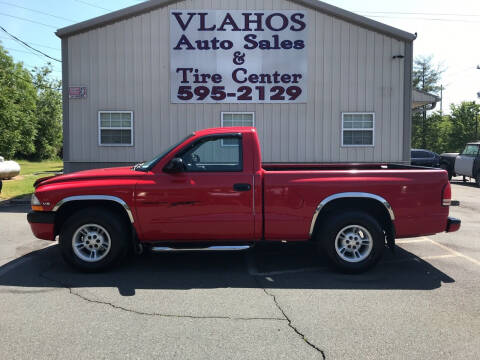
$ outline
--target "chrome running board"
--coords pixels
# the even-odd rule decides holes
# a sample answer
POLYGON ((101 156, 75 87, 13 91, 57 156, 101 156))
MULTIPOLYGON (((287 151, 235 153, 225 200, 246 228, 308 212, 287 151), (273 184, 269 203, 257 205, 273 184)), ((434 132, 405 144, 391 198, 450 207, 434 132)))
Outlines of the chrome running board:
POLYGON ((193 247, 185 248, 178 248, 162 246, 155 246, 151 248, 151 251, 156 252, 176 252, 199 251, 243 251, 248 249, 252 246, 248 245, 235 245, 233 246, 213 246, 197 248, 193 247))

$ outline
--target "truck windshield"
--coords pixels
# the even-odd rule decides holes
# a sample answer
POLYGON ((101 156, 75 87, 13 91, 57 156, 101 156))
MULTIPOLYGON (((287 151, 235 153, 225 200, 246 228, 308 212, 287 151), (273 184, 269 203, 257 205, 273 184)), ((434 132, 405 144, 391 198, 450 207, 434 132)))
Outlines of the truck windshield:
POLYGON ((135 166, 134 169, 140 171, 147 171, 151 169, 162 159, 175 148, 177 147, 184 142, 195 135, 195 133, 192 133, 173 145, 172 145, 155 157, 151 160, 146 162, 141 163, 135 166))
POLYGON ((479 150, 479 146, 475 144, 467 144, 466 147, 462 153, 462 155, 472 156, 476 156, 477 155, 479 150))

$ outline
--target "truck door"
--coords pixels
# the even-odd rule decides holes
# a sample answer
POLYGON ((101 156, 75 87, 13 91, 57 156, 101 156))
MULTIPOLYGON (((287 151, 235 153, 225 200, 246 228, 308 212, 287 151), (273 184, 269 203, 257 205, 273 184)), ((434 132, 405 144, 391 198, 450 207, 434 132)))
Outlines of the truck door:
POLYGON ((189 241, 208 240, 248 240, 254 237, 254 198, 253 173, 248 170, 252 167, 243 159, 243 144, 241 134, 224 134, 203 137, 175 156, 183 161, 184 171, 177 173, 158 172, 154 182, 138 183, 136 193, 137 211, 139 215, 144 239, 148 241, 183 240, 189 241))
POLYGON ((467 144, 463 152, 456 158, 455 163, 455 174, 459 175, 471 177, 473 176, 473 167, 475 160, 478 155, 479 149, 479 145, 473 144, 467 144))

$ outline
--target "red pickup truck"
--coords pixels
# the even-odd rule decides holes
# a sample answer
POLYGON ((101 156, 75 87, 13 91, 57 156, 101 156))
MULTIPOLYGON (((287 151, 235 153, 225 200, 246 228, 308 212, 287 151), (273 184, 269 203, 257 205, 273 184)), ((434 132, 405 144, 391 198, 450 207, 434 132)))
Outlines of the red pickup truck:
POLYGON ((133 166, 85 171, 37 180, 28 219, 35 237, 54 241, 58 234, 60 246, 65 261, 82 270, 91 271, 102 270, 119 261, 130 251, 147 247, 154 251, 209 250, 242 250, 257 243, 290 242, 312 242, 338 269, 348 272, 362 272, 377 263, 386 247, 394 248, 395 239, 457 231, 461 221, 448 217, 452 190, 445 170, 386 164, 262 164, 258 138, 255 128, 238 127, 209 129, 195 132, 150 161, 133 166))

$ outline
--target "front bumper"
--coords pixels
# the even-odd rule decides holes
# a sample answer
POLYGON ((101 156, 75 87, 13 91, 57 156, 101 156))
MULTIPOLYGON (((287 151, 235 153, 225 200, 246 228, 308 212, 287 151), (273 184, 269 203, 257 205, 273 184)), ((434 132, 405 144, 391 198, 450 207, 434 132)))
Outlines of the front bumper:
POLYGON ((461 221, 462 220, 451 217, 449 217, 447 221, 446 233, 447 232, 454 232, 459 230, 461 226, 461 221))
POLYGON ((55 240, 54 228, 55 218, 55 212, 42 212, 32 211, 27 214, 27 219, 29 223, 33 233, 37 238, 51 241, 55 240))

